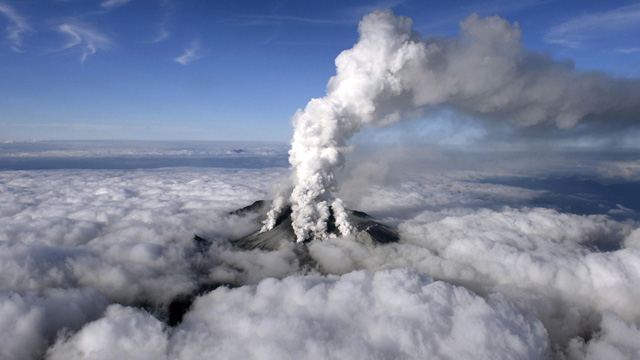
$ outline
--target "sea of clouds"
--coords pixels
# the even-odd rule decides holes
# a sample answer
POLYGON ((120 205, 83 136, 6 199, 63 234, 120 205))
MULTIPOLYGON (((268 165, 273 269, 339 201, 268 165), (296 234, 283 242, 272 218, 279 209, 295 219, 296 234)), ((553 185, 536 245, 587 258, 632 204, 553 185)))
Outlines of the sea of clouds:
POLYGON ((415 146, 357 153, 342 175, 341 195, 348 207, 364 211, 381 221, 399 228, 401 241, 384 245, 365 244, 347 236, 309 243, 308 250, 316 265, 301 264, 293 243, 274 251, 236 249, 230 242, 261 228, 255 217, 232 215, 228 212, 269 197, 273 186, 289 176, 287 168, 271 165, 279 153, 249 167, 240 161, 237 167, 164 167, 152 169, 100 169, 98 160, 91 169, 2 170, 0 179, 0 359, 172 359, 305 358, 402 359, 422 358, 517 359, 632 359, 640 357, 640 204, 633 196, 640 186, 629 174, 636 166, 627 152, 617 157, 597 157, 583 152, 531 153, 465 151, 415 146), (183 318, 171 323, 171 307, 176 299, 189 298, 194 300, 183 318), (574 186, 569 189, 556 186, 559 178, 574 186), (616 189, 631 190, 625 198, 616 189), (194 241, 194 233, 208 241, 194 241))

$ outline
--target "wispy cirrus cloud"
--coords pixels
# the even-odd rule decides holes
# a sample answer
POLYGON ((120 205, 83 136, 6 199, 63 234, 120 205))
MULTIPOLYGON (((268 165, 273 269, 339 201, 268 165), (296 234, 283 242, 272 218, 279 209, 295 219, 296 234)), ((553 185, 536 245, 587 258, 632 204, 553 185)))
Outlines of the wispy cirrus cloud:
POLYGON ((194 40, 185 48, 184 53, 180 56, 174 59, 174 61, 179 63, 183 65, 187 65, 203 57, 201 46, 199 40, 194 40))
POLYGON ((358 18, 362 17, 365 14, 369 13, 378 9, 393 9, 402 5, 407 1, 405 0, 379 0, 373 3, 364 5, 351 7, 347 7, 345 11, 349 16, 354 16, 358 18))
POLYGON ((640 4, 621 7, 605 12, 586 14, 572 19, 554 26, 548 31, 545 37, 545 41, 559 45, 574 48, 580 47, 584 43, 595 36, 602 36, 603 33, 620 31, 632 28, 640 27, 640 4))
POLYGON ((6 28, 7 34, 7 38, 11 44, 11 49, 16 52, 23 52, 22 47, 22 38, 23 34, 33 31, 32 29, 24 17, 18 13, 15 9, 6 3, 0 3, 0 14, 5 16, 10 21, 6 28))
POLYGON ((355 18, 344 19, 320 18, 305 17, 303 16, 259 14, 238 14, 231 19, 221 21, 223 22, 238 26, 252 26, 275 25, 281 25, 285 23, 295 23, 313 25, 350 25, 357 24, 358 20, 355 18))
POLYGON ((621 48, 614 50, 619 53, 626 54, 640 53, 640 47, 637 47, 633 48, 621 48))
POLYGON ((458 24, 460 20, 474 13, 483 16, 491 16, 497 14, 505 15, 542 5, 553 0, 488 0, 486 1, 477 1, 440 13, 434 13, 428 20, 418 23, 417 21, 414 26, 416 30, 432 32, 436 28, 458 24))
POLYGON ((167 0, 160 1, 160 6, 162 7, 163 11, 162 19, 157 27, 156 35, 147 43, 157 43, 161 42, 165 40, 170 36, 169 25, 170 22, 175 10, 175 7, 173 3, 167 0))
POLYGON ((167 39, 170 35, 170 33, 166 27, 166 26, 165 22, 161 23, 159 29, 154 38, 149 41, 149 43, 158 43, 163 41, 167 39))
POLYGON ((314 18, 298 16, 280 15, 242 15, 238 17, 240 18, 262 22, 268 23, 271 22, 292 22, 312 24, 349 24, 356 23, 358 20, 351 19, 347 20, 341 19, 332 19, 314 18))
POLYGON ((76 23, 64 23, 57 26, 56 30, 67 37, 67 42, 57 51, 61 51, 74 48, 81 49, 81 54, 80 61, 84 62, 88 56, 95 54, 99 50, 108 48, 112 45, 112 41, 104 34, 88 25, 76 23))
POLYGON ((131 1, 132 0, 105 0, 99 5, 102 7, 106 9, 108 9, 123 5, 131 1))

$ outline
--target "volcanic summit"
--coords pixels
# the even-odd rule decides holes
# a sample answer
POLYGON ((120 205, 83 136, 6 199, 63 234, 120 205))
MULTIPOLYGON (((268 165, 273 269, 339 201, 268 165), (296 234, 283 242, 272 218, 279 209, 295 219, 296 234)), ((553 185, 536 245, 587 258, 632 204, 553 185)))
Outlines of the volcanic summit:
MULTIPOLYGON (((245 249, 277 250, 283 243, 296 243, 296 236, 293 229, 291 216, 292 212, 291 206, 286 206, 277 218, 273 228, 265 232, 258 231, 235 241, 234 244, 239 247, 245 249)), ((357 241, 372 244, 384 244, 399 241, 399 236, 397 232, 394 228, 375 221, 372 217, 365 213, 360 211, 352 210, 347 210, 348 218, 354 229, 351 235, 357 241)), ((258 214, 256 221, 262 223, 266 217, 267 212, 271 206, 271 201, 259 200, 248 206, 241 208, 231 212, 231 214, 242 216, 253 214, 258 214)), ((335 224, 335 219, 332 213, 327 223, 327 232, 331 238, 341 236, 335 224)), ((313 240, 308 240, 304 242, 315 241, 313 240)))

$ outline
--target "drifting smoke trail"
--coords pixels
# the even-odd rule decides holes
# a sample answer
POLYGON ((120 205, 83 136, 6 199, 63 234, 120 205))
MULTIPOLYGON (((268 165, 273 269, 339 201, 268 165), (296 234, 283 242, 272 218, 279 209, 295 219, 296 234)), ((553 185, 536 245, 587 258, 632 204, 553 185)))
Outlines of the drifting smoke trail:
POLYGON ((332 196, 336 189, 335 173, 343 164, 349 149, 347 142, 362 126, 384 126, 405 118, 419 115, 421 108, 445 106, 479 116, 513 123, 519 126, 550 124, 562 129, 571 128, 583 119, 597 121, 615 117, 618 122, 638 121, 640 112, 640 85, 637 81, 613 79, 599 73, 578 73, 570 64, 554 61, 545 56, 524 50, 520 40, 521 32, 517 24, 512 25, 498 16, 483 18, 473 15, 461 22, 460 38, 422 38, 412 27, 411 19, 395 15, 388 9, 367 14, 359 24, 360 40, 353 48, 342 52, 336 59, 337 74, 329 80, 326 97, 311 100, 304 110, 299 110, 293 117, 294 133, 289 161, 294 170, 293 179, 294 186, 290 193, 279 195, 262 231, 269 230, 288 199, 292 206, 293 227, 298 240, 327 237, 327 224, 332 212, 340 232, 346 235, 351 231, 342 201, 332 196))

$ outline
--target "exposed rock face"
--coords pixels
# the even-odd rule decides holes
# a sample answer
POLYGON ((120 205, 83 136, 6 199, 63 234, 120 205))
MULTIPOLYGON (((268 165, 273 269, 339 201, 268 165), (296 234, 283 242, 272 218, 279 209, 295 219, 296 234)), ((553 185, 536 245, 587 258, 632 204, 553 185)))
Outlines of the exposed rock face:
MULTIPOLYGON (((292 227, 291 208, 287 207, 278 217, 274 228, 265 232, 257 232, 249 235, 234 242, 236 246, 246 249, 253 249, 274 250, 279 248, 285 242, 296 243, 296 237, 292 227)), ((399 237, 396 230, 386 225, 374 221, 370 216, 363 212, 351 210, 347 210, 349 220, 354 228, 353 237, 358 241, 373 244, 384 244, 398 241, 399 237)), ((270 202, 259 200, 248 206, 231 212, 231 214, 243 216, 253 213, 259 213, 257 220, 262 221, 270 207, 270 202)), ((328 225, 328 234, 336 236, 341 236, 335 225, 335 221, 332 214, 329 220, 328 225)))

